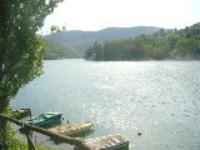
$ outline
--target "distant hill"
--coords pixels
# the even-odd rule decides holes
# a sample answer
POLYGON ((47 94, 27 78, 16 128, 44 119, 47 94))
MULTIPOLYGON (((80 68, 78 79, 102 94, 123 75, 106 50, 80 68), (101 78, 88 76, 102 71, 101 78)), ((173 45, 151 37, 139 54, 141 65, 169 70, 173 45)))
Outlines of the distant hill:
POLYGON ((152 34, 161 29, 156 27, 151 27, 139 26, 138 27, 124 28, 108 28, 98 31, 80 31, 78 30, 53 33, 44 37, 48 40, 49 40, 53 41, 57 43, 61 43, 64 45, 68 45, 66 46, 70 49, 72 49, 77 52, 81 55, 83 55, 87 49, 97 41, 99 42, 103 42, 107 40, 124 39, 132 39, 138 36, 144 34, 148 34, 146 35, 152 34))
POLYGON ((44 40, 45 48, 44 59, 48 60, 55 59, 70 58, 76 58, 81 56, 75 51, 71 48, 69 48, 65 45, 61 43, 58 43, 58 42, 47 39, 44 40))

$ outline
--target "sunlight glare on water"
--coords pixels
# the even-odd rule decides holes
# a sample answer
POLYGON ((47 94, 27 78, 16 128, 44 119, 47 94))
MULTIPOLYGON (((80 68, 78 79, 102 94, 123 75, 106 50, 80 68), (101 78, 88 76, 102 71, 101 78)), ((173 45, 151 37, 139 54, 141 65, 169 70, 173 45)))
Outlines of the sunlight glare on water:
POLYGON ((35 115, 39 114, 42 112, 55 110, 63 112, 65 120, 75 121, 86 120, 90 120, 95 122, 95 132, 87 138, 101 136, 118 133, 122 134, 130 140, 130 150, 141 150, 200 150, 200 62, 196 61, 187 62, 175 61, 150 61, 98 62, 93 62, 85 61, 81 60, 71 60, 45 61, 44 70, 44 75, 22 88, 12 104, 15 108, 26 107, 30 107, 35 115), (142 135, 138 136, 139 131, 142 135))

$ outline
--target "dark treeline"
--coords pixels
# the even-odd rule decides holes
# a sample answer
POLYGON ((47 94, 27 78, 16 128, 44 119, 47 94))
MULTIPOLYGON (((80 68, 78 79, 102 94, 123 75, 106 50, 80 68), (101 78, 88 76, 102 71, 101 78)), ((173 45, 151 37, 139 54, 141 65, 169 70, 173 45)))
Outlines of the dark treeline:
POLYGON ((140 60, 155 59, 159 60, 164 59, 200 59, 200 23, 199 23, 181 30, 170 30, 166 31, 162 29, 152 35, 142 35, 134 39, 119 40, 115 40, 107 41, 103 43, 96 42, 86 51, 85 55, 85 59, 92 60, 140 60))

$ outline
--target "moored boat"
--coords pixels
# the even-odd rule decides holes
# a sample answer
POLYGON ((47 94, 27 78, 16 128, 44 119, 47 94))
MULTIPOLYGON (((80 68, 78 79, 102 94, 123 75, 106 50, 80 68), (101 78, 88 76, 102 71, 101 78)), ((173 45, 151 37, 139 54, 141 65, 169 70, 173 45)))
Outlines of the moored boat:
POLYGON ((66 124, 53 127, 48 129, 48 130, 58 134, 64 134, 70 136, 82 136, 87 135, 91 130, 92 132, 92 128, 94 125, 92 122, 88 121, 81 121, 83 122, 71 123, 66 124))
MULTIPOLYGON (((99 138, 85 140, 84 143, 85 144, 91 149, 96 150, 128 150, 129 148, 129 141, 122 136, 120 135, 108 135, 110 136, 98 137, 99 138)), ((75 149, 76 150, 81 150, 80 148, 76 146, 75 149)))
POLYGON ((28 120, 28 123, 32 125, 43 127, 47 127, 55 125, 61 122, 62 114, 63 113, 57 112, 46 112, 48 113, 39 114, 41 115, 31 118, 33 119, 28 120))

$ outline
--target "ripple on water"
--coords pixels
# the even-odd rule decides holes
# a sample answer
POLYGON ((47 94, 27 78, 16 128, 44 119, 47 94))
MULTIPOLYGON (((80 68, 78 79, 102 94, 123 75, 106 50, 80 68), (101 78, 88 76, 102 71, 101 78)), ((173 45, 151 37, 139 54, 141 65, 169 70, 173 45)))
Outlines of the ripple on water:
POLYGON ((92 137, 110 134, 119 133, 124 135, 129 139, 131 144, 130 149, 141 150, 169 149, 172 150, 199 150, 200 144, 200 91, 200 62, 195 61, 191 62, 167 61, 151 61, 129 62, 89 62, 81 60, 64 60, 60 61, 46 61, 44 67, 44 75, 32 82, 20 91, 12 105, 15 107, 31 107, 34 114, 38 114, 42 111, 58 110, 63 112, 65 118, 72 121, 85 120, 93 120, 96 124, 95 133, 88 137, 92 137), (138 132, 143 135, 138 136, 138 132))

